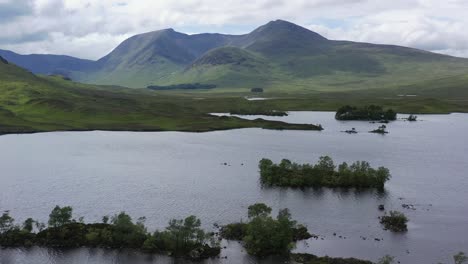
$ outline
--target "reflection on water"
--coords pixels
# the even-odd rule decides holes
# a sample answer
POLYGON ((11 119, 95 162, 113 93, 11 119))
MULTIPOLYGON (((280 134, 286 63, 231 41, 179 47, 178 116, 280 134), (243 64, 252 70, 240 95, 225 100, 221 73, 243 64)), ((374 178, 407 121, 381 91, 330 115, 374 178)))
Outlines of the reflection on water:
MULTIPOLYGON (((182 218, 192 214, 199 216, 205 228, 211 229, 214 223, 223 224, 246 219, 247 206, 257 202, 264 202, 271 206, 275 215, 282 208, 289 208, 294 218, 308 226, 321 239, 299 243, 296 251, 324 255, 365 258, 375 260, 386 254, 394 255, 403 263, 434 263, 451 261, 450 256, 459 251, 468 251, 466 232, 468 228, 468 178, 467 145, 468 115, 464 114, 418 116, 421 122, 396 121, 386 125, 390 134, 383 136, 366 133, 379 125, 366 122, 342 122, 334 120, 334 113, 320 112, 292 112, 286 117, 263 117, 295 123, 323 124, 325 131, 276 131, 257 129, 247 129, 201 133, 163 132, 157 133, 109 132, 71 132, 0 136, 0 210, 9 210, 19 223, 30 216, 46 223, 50 211, 56 204, 73 206, 76 217, 84 216, 86 221, 100 221, 102 216, 124 211, 136 218, 146 215, 149 231, 164 228, 171 218, 182 218), (393 176, 386 186, 386 192, 328 189, 309 189, 265 188, 259 183, 258 162, 263 157, 278 162, 284 158, 300 163, 315 163, 321 155, 330 155, 336 163, 366 160, 374 167, 384 166, 389 168, 393 176), (378 204, 384 204, 386 209, 403 211, 409 218, 409 233, 396 235, 381 229, 378 219, 381 214, 378 204), (356 127, 359 133, 351 135, 340 132, 356 127), (416 210, 403 209, 401 204, 413 204, 416 210)), ((0 263, 184 263, 184 261, 161 256, 151 256, 130 251, 113 251, 97 249, 55 250, 32 248, 28 249, 0 249, 0 263)), ((225 242, 221 256, 226 258, 210 260, 204 263, 284 263, 277 259, 258 260, 248 257, 237 242, 225 242)))

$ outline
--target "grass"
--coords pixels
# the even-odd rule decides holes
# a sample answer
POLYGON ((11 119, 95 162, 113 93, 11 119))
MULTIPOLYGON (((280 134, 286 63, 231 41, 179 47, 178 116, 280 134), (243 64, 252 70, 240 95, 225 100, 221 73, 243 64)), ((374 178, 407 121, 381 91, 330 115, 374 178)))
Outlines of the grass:
POLYGON ((468 112, 468 75, 460 75, 448 78, 440 78, 432 82, 424 81, 410 85, 389 89, 363 89, 355 91, 313 92, 298 92, 293 90, 267 91, 261 94, 251 94, 250 87, 240 88, 232 88, 226 85, 219 89, 188 91, 153 91, 146 89, 131 89, 115 86, 103 86, 83 84, 65 80, 59 76, 52 77, 36 76, 20 68, 10 64, 0 63, 0 132, 7 133, 70 130, 120 130, 143 131, 194 131, 198 132, 228 129, 256 127, 274 129, 319 129, 314 126, 295 125, 263 120, 255 120, 251 121, 233 117, 216 117, 208 114, 215 112, 229 112, 234 111, 256 113, 278 111, 311 110, 334 111, 343 105, 362 105, 375 104, 391 108, 402 113, 435 113, 468 112), (248 101, 243 97, 252 95, 273 98, 273 100, 257 101, 248 101), (416 97, 402 97, 397 95, 417 93, 416 97))
POLYGON ((0 90, 0 131, 4 133, 31 132, 65 130, 120 130, 143 131, 194 131, 198 132, 227 129, 254 127, 273 129, 294 129, 315 130, 319 128, 311 125, 298 125, 262 120, 251 121, 232 117, 217 117, 209 115, 201 106, 205 103, 192 98, 181 96, 164 95, 144 90, 135 90, 118 87, 96 86, 76 83, 65 80, 60 77, 37 77, 15 66, 2 64, 0 90))

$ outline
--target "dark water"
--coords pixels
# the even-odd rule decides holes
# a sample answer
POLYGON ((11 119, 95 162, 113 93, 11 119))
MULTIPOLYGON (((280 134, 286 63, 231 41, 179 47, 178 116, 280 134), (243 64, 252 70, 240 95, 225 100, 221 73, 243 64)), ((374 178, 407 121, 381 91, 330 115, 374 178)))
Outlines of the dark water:
MULTIPOLYGON (((256 129, 248 129, 202 133, 162 132, 158 133, 108 132, 69 132, 0 136, 0 210, 9 210, 19 222, 30 216, 46 222, 50 210, 57 204, 73 206, 75 217, 84 216, 86 221, 100 221, 102 216, 119 212, 124 210, 134 217, 146 216, 149 229, 164 228, 171 218, 181 218, 193 214, 199 216, 206 228, 211 229, 213 223, 224 224, 245 219, 248 205, 257 202, 263 202, 273 207, 275 215, 279 208, 290 208, 294 218, 308 226, 310 231, 323 238, 298 244, 296 251, 324 255, 361 258, 375 260, 386 254, 396 256, 401 263, 448 263, 455 252, 468 250, 468 114, 461 114, 420 116, 421 122, 396 121, 388 125, 389 134, 384 136, 366 133, 379 125, 366 122, 338 122, 333 119, 333 113, 321 112, 294 112, 288 117, 270 118, 300 123, 320 123, 325 127, 325 131, 275 131, 256 129), (265 157, 276 161, 286 158, 299 162, 314 162, 322 155, 331 155, 336 162, 366 160, 373 166, 389 167, 393 177, 387 185, 385 193, 344 191, 326 189, 314 190, 265 189, 260 186, 257 165, 259 160, 265 157), (409 216, 409 231, 405 234, 395 234, 382 230, 377 218, 381 214, 377 209, 378 204, 385 204, 386 210, 397 209, 409 216), (351 135, 339 132, 353 127, 362 133, 351 135), (415 211, 402 208, 404 203, 414 205, 415 211)), ((183 263, 182 261, 160 256, 150 256, 128 251, 107 251, 95 249, 81 249, 66 251, 33 248, 29 249, 0 249, 0 263, 183 263)), ((279 259, 258 261, 245 255, 239 243, 224 242, 227 247, 222 253, 227 259, 206 261, 206 263, 285 263, 279 259)))

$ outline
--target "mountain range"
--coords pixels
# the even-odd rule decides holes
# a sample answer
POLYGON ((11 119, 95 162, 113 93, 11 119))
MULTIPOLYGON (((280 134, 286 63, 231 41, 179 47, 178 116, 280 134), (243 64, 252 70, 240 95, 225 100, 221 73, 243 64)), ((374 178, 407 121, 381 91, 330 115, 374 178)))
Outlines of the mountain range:
POLYGON ((199 83, 215 85, 220 89, 242 91, 256 87, 261 87, 268 91, 283 92, 347 91, 352 90, 395 88, 412 85, 438 79, 464 75, 468 72, 468 59, 454 57, 406 47, 331 40, 305 28, 283 20, 277 20, 268 23, 245 35, 203 34, 190 35, 177 32, 172 29, 166 29, 134 36, 126 40, 107 55, 96 61, 86 60, 66 56, 50 55, 21 55, 0 49, 0 55, 10 62, 37 74, 59 74, 84 83, 126 86, 133 88, 142 88, 154 85, 167 85, 199 83))

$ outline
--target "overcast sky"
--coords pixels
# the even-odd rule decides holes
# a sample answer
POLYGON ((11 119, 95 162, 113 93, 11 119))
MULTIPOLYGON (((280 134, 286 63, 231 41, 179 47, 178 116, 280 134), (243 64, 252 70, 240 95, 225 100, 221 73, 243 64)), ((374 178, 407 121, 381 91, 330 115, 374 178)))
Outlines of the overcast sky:
POLYGON ((0 0, 0 49, 8 49, 22 54, 37 53, 62 54, 91 59, 96 59, 105 55, 125 39, 136 34, 166 28, 173 28, 178 31, 188 33, 214 32, 236 34, 246 33, 271 20, 282 19, 290 21, 315 31, 330 39, 335 39, 401 45, 458 56, 468 57, 468 0, 177 0, 37 0, 0 0))

